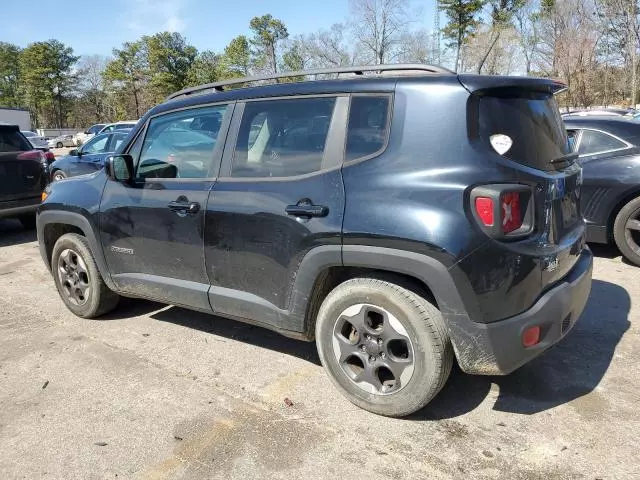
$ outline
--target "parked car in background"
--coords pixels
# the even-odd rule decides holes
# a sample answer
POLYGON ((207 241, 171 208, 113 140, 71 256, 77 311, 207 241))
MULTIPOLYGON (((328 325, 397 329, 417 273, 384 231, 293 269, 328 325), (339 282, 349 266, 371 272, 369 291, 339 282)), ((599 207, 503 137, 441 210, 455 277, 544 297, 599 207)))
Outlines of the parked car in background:
POLYGON ((79 146, 85 143, 96 135, 106 124, 94 124, 83 132, 79 132, 73 135, 73 142, 75 146, 79 146))
POLYGON ((105 125, 98 133, 98 134, 111 132, 115 130, 126 129, 131 129, 135 127, 138 121, 121 121, 105 125))
POLYGON ((115 309, 121 295, 145 298, 261 325, 292 337, 316 342, 321 362, 334 385, 354 404, 381 415, 405 416, 421 408, 437 395, 449 377, 454 361, 467 373, 490 375, 510 373, 563 339, 578 321, 591 290, 592 255, 585 243, 585 225, 579 210, 581 168, 569 146, 554 94, 565 86, 547 79, 465 75, 426 65, 371 65, 306 72, 302 75, 373 73, 338 80, 287 82, 226 90, 230 85, 297 76, 301 72, 231 80, 178 91, 146 114, 115 154, 107 157, 105 168, 95 174, 52 183, 38 212, 37 227, 41 255, 67 308, 80 317, 93 318, 115 309))
POLYGON ((49 149, 47 140, 43 137, 34 132, 30 131, 21 131, 21 132, 33 146, 35 148, 44 148, 49 149))
POLYGON ((581 209, 587 223, 587 240, 596 243, 615 243, 626 259, 640 267, 640 123, 624 117, 576 117, 564 119, 568 134, 578 153, 583 169, 583 181, 581 197, 581 209))
POLYGON ((18 218, 25 228, 33 228, 35 224, 35 211, 41 201, 42 193, 48 182, 48 166, 44 152, 35 148, 20 131, 18 125, 10 125, 0 124, 0 218, 18 218))
POLYGON ((47 141, 49 148, 56 148, 71 147, 75 146, 73 139, 73 135, 63 135, 51 139, 47 141))
POLYGON ((632 116, 637 112, 633 109, 629 108, 605 108, 603 109, 581 110, 577 110, 562 114, 563 118, 569 117, 604 116, 632 116))
POLYGON ((68 177, 92 173, 102 168, 106 157, 116 151, 119 146, 126 138, 130 130, 119 130, 114 132, 95 136, 82 146, 69 152, 69 154, 54 161, 50 167, 51 177, 52 181, 58 181, 68 177))

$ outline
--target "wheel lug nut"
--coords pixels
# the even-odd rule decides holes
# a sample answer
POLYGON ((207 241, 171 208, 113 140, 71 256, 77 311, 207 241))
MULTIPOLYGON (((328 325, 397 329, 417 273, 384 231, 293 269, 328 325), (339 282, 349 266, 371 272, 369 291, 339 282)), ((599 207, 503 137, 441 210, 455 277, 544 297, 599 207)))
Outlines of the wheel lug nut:
POLYGON ((379 338, 377 341, 377 343, 380 347, 383 343, 383 340, 379 338))
POLYGON ((382 359, 386 358, 386 355, 383 351, 381 354, 381 358, 384 358, 382 359))
POLYGON ((371 362, 375 361, 375 357, 373 356, 369 356, 369 361, 371 362))
POLYGON ((361 345, 360 347, 362 351, 365 351, 366 349, 365 345, 361 345))
POLYGON ((366 340, 370 340, 371 339, 370 335, 366 334, 368 335, 365 335, 366 340))

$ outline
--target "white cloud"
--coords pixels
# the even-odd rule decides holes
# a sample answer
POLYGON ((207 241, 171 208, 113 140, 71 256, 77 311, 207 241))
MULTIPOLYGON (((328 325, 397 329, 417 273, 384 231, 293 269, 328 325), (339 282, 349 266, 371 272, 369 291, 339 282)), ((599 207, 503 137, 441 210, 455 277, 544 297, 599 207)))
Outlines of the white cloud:
POLYGON ((159 31, 182 32, 186 25, 186 21, 184 17, 184 11, 186 8, 187 0, 124 0, 127 2, 123 5, 124 12, 121 17, 128 29, 138 35, 155 33, 159 31))

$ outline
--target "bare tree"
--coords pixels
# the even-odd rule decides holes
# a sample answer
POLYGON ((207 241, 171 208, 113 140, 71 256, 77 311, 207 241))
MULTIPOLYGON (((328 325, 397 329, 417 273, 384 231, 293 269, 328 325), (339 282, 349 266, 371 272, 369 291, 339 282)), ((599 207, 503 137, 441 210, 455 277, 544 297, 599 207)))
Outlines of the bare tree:
POLYGON ((517 10, 514 14, 514 24, 517 34, 517 38, 524 58, 525 66, 525 74, 530 75, 532 71, 533 56, 536 48, 539 42, 539 38, 537 26, 537 12, 533 0, 527 0, 523 7, 517 10))
POLYGON ((354 36, 359 45, 366 60, 381 64, 395 60, 399 54, 402 35, 406 33, 410 22, 409 13, 409 0, 350 0, 351 22, 351 28, 354 36))

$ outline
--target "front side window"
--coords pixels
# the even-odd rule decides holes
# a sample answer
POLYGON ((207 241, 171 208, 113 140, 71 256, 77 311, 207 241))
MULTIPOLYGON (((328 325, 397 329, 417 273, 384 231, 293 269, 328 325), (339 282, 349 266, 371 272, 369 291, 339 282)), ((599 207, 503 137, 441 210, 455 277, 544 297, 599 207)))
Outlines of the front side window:
POLYGON ((82 154, 93 154, 104 153, 107 151, 107 147, 109 139, 109 135, 102 135, 89 141, 82 149, 82 154))
POLYGON ((320 98, 304 98, 248 102, 245 107, 236 145, 231 177, 288 177, 306 174, 321 170, 325 148, 336 99, 334 96, 320 98))
POLYGON ((347 134, 346 153, 346 161, 349 161, 375 154, 383 149, 386 143, 388 132, 389 96, 353 96, 351 102, 347 134))
MULTIPOLYGON (((209 176, 209 171, 212 165, 214 149, 219 135, 223 116, 227 108, 226 104, 208 107, 191 109, 167 114, 154 118, 150 122, 142 146, 138 164, 137 175, 139 179, 152 178, 204 178, 209 176)), ((138 141, 136 141, 131 150, 135 152, 138 141)))
POLYGON ((581 155, 590 155, 626 148, 627 146, 625 143, 606 133, 593 130, 583 130, 580 142, 578 153, 581 155))

